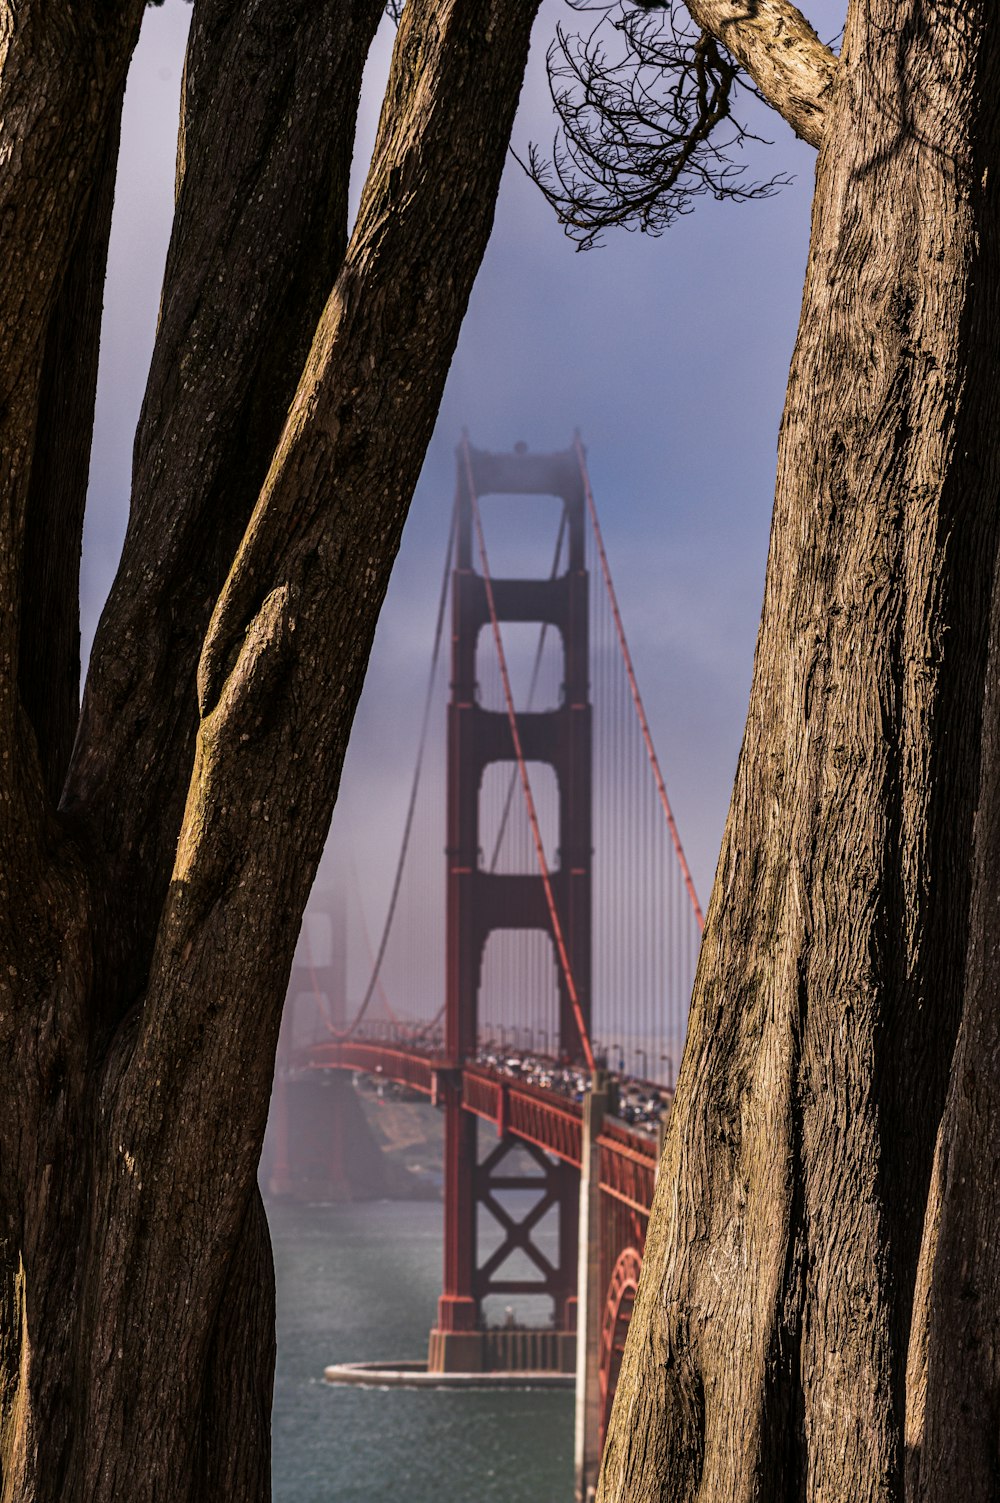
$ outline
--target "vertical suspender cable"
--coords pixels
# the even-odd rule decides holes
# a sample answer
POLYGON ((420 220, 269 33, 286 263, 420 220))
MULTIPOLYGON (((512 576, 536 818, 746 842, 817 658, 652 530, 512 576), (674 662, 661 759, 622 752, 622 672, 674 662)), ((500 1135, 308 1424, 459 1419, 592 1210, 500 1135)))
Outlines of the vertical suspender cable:
POLYGON ((642 702, 610 572, 579 434, 574 435, 574 444, 581 472, 589 514, 628 681, 647 754, 651 765, 661 804, 663 808, 699 931, 703 931, 704 919, 681 843, 642 702))

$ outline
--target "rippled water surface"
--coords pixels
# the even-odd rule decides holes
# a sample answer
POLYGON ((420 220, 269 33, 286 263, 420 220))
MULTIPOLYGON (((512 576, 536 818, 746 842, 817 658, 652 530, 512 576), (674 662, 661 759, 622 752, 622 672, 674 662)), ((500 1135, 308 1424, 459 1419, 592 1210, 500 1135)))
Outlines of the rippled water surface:
POLYGON ((324 1366, 335 1361, 423 1358, 440 1288, 442 1249, 441 1205, 433 1202, 380 1202, 340 1206, 307 1207, 273 1204, 268 1207, 275 1253, 278 1302, 278 1354, 274 1407, 274 1503, 474 1503, 569 1503, 572 1498, 572 1395, 570 1391, 477 1392, 377 1390, 330 1387, 321 1381, 324 1366))

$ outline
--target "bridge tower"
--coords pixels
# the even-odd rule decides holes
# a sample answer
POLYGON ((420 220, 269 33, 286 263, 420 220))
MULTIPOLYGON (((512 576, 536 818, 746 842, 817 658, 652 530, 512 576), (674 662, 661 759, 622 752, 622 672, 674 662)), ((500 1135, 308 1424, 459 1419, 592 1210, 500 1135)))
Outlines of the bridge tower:
MULTIPOLYGON (((492 1151, 479 1159, 476 1117, 462 1106, 461 1065, 476 1055, 479 996, 485 942, 495 929, 537 929, 553 936, 544 886, 537 869, 505 875, 483 866, 479 821, 480 790, 485 769, 496 761, 514 765, 515 751, 507 713, 484 708, 478 701, 476 663, 480 632, 491 630, 489 603, 477 548, 474 509, 480 496, 536 495, 562 502, 568 547, 566 570, 558 576, 492 580, 497 621, 547 623, 561 635, 564 667, 562 700, 557 708, 516 716, 525 760, 551 765, 559 787, 559 847, 550 882, 585 1024, 589 1030, 591 981, 591 795, 592 733, 589 691, 588 584, 585 557, 586 500, 579 458, 574 451, 533 456, 520 444, 512 454, 494 454, 463 447, 458 450, 457 533, 452 595, 452 678, 448 722, 446 1049, 449 1067, 440 1077, 446 1116, 444 1286, 429 1352, 430 1370, 478 1370, 494 1364, 482 1335, 482 1302, 490 1294, 544 1294, 552 1297, 555 1330, 566 1334, 563 1362, 572 1370, 578 1247, 578 1175, 573 1168, 528 1145, 532 1172, 516 1165, 508 1160, 514 1144, 504 1133, 492 1151), (555 1208, 559 1219, 558 1253, 553 1260, 540 1250, 532 1235, 543 1212, 555 1208), (531 1188, 540 1198, 520 1224, 502 1205, 502 1192, 531 1188), (477 1228, 487 1213, 500 1224, 501 1246, 480 1263, 477 1228), (526 1254, 538 1276, 528 1279, 504 1278, 504 1263, 515 1250, 526 1254)), ((559 968, 558 1046, 561 1056, 576 1062, 584 1057, 565 978, 559 968)))

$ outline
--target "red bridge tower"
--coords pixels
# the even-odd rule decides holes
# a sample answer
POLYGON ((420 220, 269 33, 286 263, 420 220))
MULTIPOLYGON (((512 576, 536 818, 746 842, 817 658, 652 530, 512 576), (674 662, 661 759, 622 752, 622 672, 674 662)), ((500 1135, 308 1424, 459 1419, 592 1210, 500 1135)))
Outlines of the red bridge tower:
MULTIPOLYGON (((476 566, 475 513, 479 497, 491 494, 553 496, 562 502, 568 547, 566 571, 551 578, 493 579, 492 589, 497 621, 547 623, 561 634, 564 664, 562 703, 549 711, 517 713, 524 760, 551 765, 559 787, 559 850, 550 881, 582 1015, 589 1030, 591 971, 591 709, 589 696, 588 579, 585 562, 586 500, 580 462, 576 452, 532 456, 521 446, 512 454, 491 454, 462 446, 458 452, 457 539, 452 595, 452 682, 448 718, 448 801, 446 1025, 448 1070, 441 1073, 446 1115, 445 1253, 444 1286, 429 1355, 430 1370, 472 1371, 507 1364, 496 1340, 483 1335, 482 1301, 489 1295, 542 1294, 552 1297, 554 1330, 565 1335, 556 1365, 572 1370, 576 1310, 579 1175, 574 1168, 519 1139, 520 1169, 509 1161, 516 1143, 503 1132, 492 1151, 479 1158, 477 1117, 462 1105, 461 1066, 476 1056, 479 994, 485 941, 495 929, 537 929, 554 936, 544 885, 538 870, 501 875, 483 868, 479 826, 480 788, 488 764, 516 761, 508 714, 486 709, 478 702, 476 664, 479 633, 492 627, 485 577, 476 566), (559 1213, 558 1251, 553 1261, 532 1238, 543 1216, 554 1208, 559 1213), (500 1225, 501 1246, 480 1262, 477 1229, 485 1212, 500 1225), (533 1189, 539 1198, 520 1222, 502 1200, 503 1191, 533 1189), (538 1272, 531 1279, 504 1277, 504 1263, 520 1250, 538 1272), (524 1173, 524 1151, 533 1158, 532 1173, 524 1173)), ((559 968, 558 1052, 568 1060, 582 1061, 583 1052, 564 972, 559 968)))

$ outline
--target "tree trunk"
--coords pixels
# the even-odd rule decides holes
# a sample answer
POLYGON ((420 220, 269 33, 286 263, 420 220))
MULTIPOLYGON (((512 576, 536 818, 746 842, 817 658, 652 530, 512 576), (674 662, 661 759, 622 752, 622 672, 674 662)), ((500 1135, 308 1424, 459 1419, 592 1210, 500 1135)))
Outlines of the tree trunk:
MULTIPOLYGON (((59 757, 39 759, 41 714, 26 717, 7 677, 0 690, 0 1090, 11 1107, 0 1119, 0 1500, 4 1503, 250 1503, 269 1496, 269 1414, 274 1348, 271 1254, 255 1181, 282 1003, 303 909, 323 846, 381 601, 491 221, 537 0, 410 0, 400 26, 378 139, 354 231, 346 244, 346 185, 360 74, 380 9, 374 0, 268 1, 197 0, 186 75, 176 215, 153 365, 137 442, 131 517, 120 572, 105 613, 61 809, 53 807, 59 757)), ((41 332, 21 361, 35 376, 15 415, 28 444, 38 400, 41 332)), ((8 456, 1 523, 30 504, 29 476, 8 456)), ((0 532, 0 565, 21 581, 23 523, 0 532)), ((0 629, 0 648, 16 644, 21 613, 16 589, 0 629)), ((9 305, 0 267, 0 329, 9 305)), ((39 331, 59 289, 55 270, 39 331)), ((48 565, 43 546, 28 573, 48 565)))
POLYGON ((168 254, 158 332, 136 440, 130 518, 120 566, 97 632, 75 753, 62 801, 105 866, 102 882, 118 894, 117 922, 105 929, 107 988, 101 1004, 109 1030, 119 1023, 146 982, 156 923, 172 867, 197 734, 196 669, 205 629, 264 480, 323 305, 342 262, 347 240, 348 185, 362 71, 382 9, 381 0, 327 0, 304 8, 299 0, 196 0, 185 68, 174 227, 168 254))
POLYGON ((997 975, 1000 956, 1000 570, 994 582, 990 651, 985 700, 981 787, 974 837, 974 892, 965 978, 965 1003, 938 1140, 916 1292, 907 1379, 906 1454, 907 1499, 912 1503, 987 1503, 1000 1497, 1000 1040, 997 975))
POLYGON ((104 287, 117 164, 125 79, 122 75, 111 109, 91 188, 46 334, 25 523, 23 574, 24 581, 18 680, 21 699, 34 731, 48 796, 57 802, 65 777, 79 717, 80 665, 79 586, 84 513, 89 476, 104 287))
MULTIPOLYGON (((760 1497, 889 1502, 903 1498, 908 1349, 915 1310, 920 1335, 928 1287, 956 1276, 951 1251, 917 1277, 935 1144, 962 1012, 972 893, 970 847, 980 788, 982 706, 1000 503, 995 335, 999 316, 1000 23, 987 3, 851 4, 840 73, 819 159, 808 275, 782 430, 769 566, 748 719, 698 970, 689 1034, 598 1491, 603 1503, 745 1503, 760 1497)), ((971 1500, 997 1497, 995 1406, 989 1459, 987 1411, 996 1396, 996 1344, 982 1348, 994 1396, 956 1429, 954 1407, 977 1379, 969 1369, 943 1393, 940 1368, 956 1360, 953 1317, 931 1307, 927 1414, 919 1476, 960 1477, 971 1500), (980 1441, 950 1473, 937 1457, 974 1429, 980 1441)), ((995 997, 995 884, 982 881, 975 958, 995 997)), ((970 1286, 996 1309, 995 1236, 970 1286)), ((996 875, 995 838, 980 814, 981 861, 996 875)), ((948 1112, 956 1120, 971 1088, 954 1077, 948 1112)), ((952 1227, 943 1213, 941 1230, 971 1248, 974 1226, 952 1227)), ((943 1500, 939 1484, 912 1495, 943 1500)), ((973 1132, 965 1152, 987 1151, 973 1132)), ((972 1049, 984 1039, 965 1021, 972 1049)))

